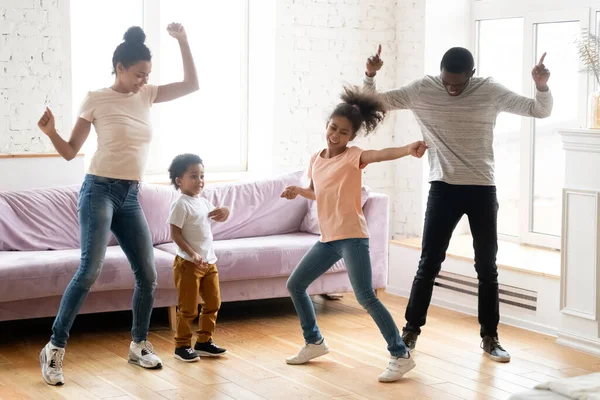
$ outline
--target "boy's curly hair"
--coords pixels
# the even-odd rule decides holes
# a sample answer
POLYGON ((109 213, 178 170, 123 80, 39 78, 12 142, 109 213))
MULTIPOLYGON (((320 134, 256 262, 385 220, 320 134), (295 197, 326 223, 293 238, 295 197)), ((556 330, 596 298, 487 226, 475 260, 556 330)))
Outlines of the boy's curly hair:
POLYGON ((357 134, 360 129, 363 128, 366 136, 375 130, 379 123, 383 121, 387 111, 386 107, 377 94, 363 91, 356 86, 345 86, 343 91, 340 96, 342 103, 339 103, 331 114, 329 120, 335 116, 339 116, 347 118, 351 123, 354 129, 354 134, 357 134))
POLYGON ((176 189, 179 189, 179 185, 177 185, 176 180, 178 178, 182 178, 184 174, 187 170, 190 165, 195 165, 197 164, 204 165, 202 160, 199 156, 194 154, 187 153, 185 154, 181 154, 175 157, 172 162, 169 168, 169 174, 171 182, 176 189))

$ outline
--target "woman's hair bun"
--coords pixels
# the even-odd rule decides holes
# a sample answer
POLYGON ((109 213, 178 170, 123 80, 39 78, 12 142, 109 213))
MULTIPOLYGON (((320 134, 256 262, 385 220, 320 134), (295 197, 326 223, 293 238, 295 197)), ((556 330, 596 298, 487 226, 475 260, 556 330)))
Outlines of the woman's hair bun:
POLYGON ((128 29, 125 33, 123 37, 125 42, 142 44, 145 42, 146 36, 143 30, 138 26, 133 26, 128 29))

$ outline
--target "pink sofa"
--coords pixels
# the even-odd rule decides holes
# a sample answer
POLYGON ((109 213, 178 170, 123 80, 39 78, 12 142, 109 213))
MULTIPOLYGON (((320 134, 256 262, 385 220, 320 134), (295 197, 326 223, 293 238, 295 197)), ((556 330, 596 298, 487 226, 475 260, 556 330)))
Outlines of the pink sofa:
MULTIPOLYGON (((203 195, 215 204, 231 207, 231 217, 226 223, 214 223, 213 230, 220 274, 223 302, 256 299, 287 297, 286 280, 295 266, 308 249, 319 239, 314 227, 315 208, 305 199, 285 200, 278 197, 286 185, 300 184, 302 173, 298 172, 267 180, 212 186, 204 190, 203 195)), ((0 321, 52 316, 56 314, 62 294, 78 266, 80 257, 77 212, 78 187, 61 187, 18 192, 0 192, 0 321)), ((148 221, 154 242, 158 283, 154 307, 172 307, 176 302, 172 270, 175 248, 170 239, 166 222, 170 206, 179 194, 168 186, 143 184, 140 191, 140 202, 148 221)), ((134 279, 126 258, 115 240, 111 237, 102 271, 83 306, 82 313, 130 310, 134 279)), ((364 211, 370 230, 374 288, 379 289, 386 287, 388 267, 388 196, 370 192, 364 199, 364 211)), ((309 288, 310 294, 324 294, 351 291, 351 286, 341 261, 309 288)))

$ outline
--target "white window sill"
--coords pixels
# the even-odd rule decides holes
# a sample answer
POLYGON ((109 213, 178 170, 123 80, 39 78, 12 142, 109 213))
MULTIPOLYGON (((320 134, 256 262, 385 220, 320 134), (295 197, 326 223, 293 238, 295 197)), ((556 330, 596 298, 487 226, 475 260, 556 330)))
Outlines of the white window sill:
MULTIPOLYGON (((205 172, 205 185, 228 183, 243 181, 249 181, 273 178, 278 174, 263 172, 235 171, 237 172, 205 172)), ((168 174, 148 174, 143 176, 143 181, 146 183, 170 185, 171 183, 168 174)))
MULTIPOLYGON (((241 171, 239 172, 207 172, 205 175, 205 184, 207 185, 219 183, 223 183, 234 182, 254 178, 255 176, 246 171, 241 171)), ((156 184, 170 185, 171 183, 168 174, 147 174, 149 175, 144 175, 143 180, 145 183, 156 184)))
MULTIPOLYGON (((561 253, 557 250, 528 246, 506 240, 499 239, 498 243, 499 247, 497 258, 497 265, 499 269, 505 269, 528 273, 558 279, 560 278, 561 260, 561 253)), ((474 262, 474 253, 471 235, 454 235, 447 250, 447 257, 456 258, 474 262)), ((421 251, 421 237, 412 237, 408 238, 397 238, 390 241, 391 244, 396 245, 415 248, 421 251)))

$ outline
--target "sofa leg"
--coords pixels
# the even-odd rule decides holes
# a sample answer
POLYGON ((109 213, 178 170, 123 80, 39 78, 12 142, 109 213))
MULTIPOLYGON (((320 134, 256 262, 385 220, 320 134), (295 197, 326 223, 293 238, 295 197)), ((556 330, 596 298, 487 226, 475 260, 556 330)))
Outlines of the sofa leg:
POLYGON ((177 307, 178 306, 171 306, 168 311, 169 319, 169 325, 171 330, 174 331, 176 330, 177 307))
POLYGON ((324 294, 321 296, 327 300, 338 300, 343 298, 343 294, 341 293, 332 293, 328 294, 324 294))
POLYGON ((381 288, 380 289, 376 289, 375 291, 376 297, 380 298, 381 296, 385 291, 385 289, 381 288))

